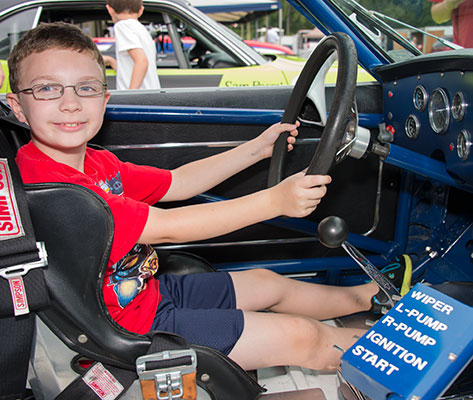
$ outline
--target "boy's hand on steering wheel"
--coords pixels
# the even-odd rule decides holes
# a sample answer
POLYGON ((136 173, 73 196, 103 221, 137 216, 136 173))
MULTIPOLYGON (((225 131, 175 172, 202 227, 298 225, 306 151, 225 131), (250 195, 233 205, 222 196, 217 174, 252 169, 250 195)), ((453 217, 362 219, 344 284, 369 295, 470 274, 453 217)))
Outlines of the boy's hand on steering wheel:
POLYGON ((331 182, 331 177, 327 175, 305 175, 302 171, 287 178, 280 183, 269 190, 272 190, 272 205, 276 207, 279 211, 279 215, 302 218, 310 214, 315 210, 327 191, 326 185, 331 182))
POLYGON ((260 153, 262 159, 271 157, 272 155, 275 141, 277 140, 280 134, 284 132, 288 132, 289 134, 287 141, 288 145, 288 151, 292 151, 296 138, 298 134, 299 120, 295 124, 283 123, 278 123, 274 124, 261 133, 255 140, 256 147, 254 151, 254 154, 260 153))

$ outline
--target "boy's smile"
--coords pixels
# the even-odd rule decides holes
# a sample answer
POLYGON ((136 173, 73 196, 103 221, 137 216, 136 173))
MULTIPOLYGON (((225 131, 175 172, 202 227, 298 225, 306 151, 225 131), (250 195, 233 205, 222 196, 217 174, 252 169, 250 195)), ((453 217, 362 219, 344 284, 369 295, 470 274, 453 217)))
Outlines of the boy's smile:
MULTIPOLYGON (((64 86, 62 97, 49 100, 38 100, 28 91, 7 96, 8 101, 18 119, 28 124, 31 129, 32 140, 37 147, 46 154, 58 161, 65 163, 77 169, 82 170, 86 144, 92 139, 101 127, 106 104, 110 96, 108 92, 94 97, 79 97, 72 85, 85 81, 103 81, 103 74, 101 69, 90 53, 64 49, 50 49, 40 53, 34 53, 25 58, 20 65, 20 91, 37 85, 48 84, 59 84, 64 86)), ((54 85, 41 87, 41 94, 51 89, 54 85)))

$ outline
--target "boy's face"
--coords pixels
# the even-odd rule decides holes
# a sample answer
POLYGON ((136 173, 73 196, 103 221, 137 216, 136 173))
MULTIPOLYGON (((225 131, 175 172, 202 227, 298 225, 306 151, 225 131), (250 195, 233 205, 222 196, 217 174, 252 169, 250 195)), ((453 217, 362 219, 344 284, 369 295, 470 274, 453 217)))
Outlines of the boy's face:
MULTIPOLYGON (((108 92, 96 97, 79 97, 72 87, 66 87, 62 97, 51 100, 36 100, 31 92, 15 94, 11 93, 7 95, 8 102, 18 120, 27 124, 31 127, 32 140, 39 149, 53 157, 58 153, 72 153, 83 152, 88 141, 95 136, 102 125, 106 104, 110 96, 108 92)), ((43 52, 31 54, 20 63, 19 90, 28 89, 35 85, 56 83, 65 86, 74 85, 79 82, 97 80, 103 82, 103 74, 99 65, 88 52, 80 53, 73 50, 61 49, 50 49, 43 52)))

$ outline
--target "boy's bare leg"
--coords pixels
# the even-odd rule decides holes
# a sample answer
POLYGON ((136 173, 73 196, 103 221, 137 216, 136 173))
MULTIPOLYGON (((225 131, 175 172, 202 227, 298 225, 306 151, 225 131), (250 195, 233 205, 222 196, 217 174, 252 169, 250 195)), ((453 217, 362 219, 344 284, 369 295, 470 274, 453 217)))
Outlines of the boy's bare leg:
POLYGON ((296 315, 258 312, 246 311, 244 315, 245 325, 241 336, 228 356, 243 368, 248 370, 280 365, 295 365, 308 368, 322 370, 335 370, 339 365, 342 353, 332 346, 337 345, 346 350, 356 341, 355 336, 360 336, 364 334, 364 330, 345 328, 336 328, 310 318, 296 315))
POLYGON ((371 282, 367 284, 349 287, 318 285, 286 278, 269 270, 257 269, 230 273, 235 288, 237 307, 245 311, 254 311, 269 310, 279 313, 300 315, 319 320, 329 319, 354 313, 369 310, 371 306, 371 298, 378 293, 379 289, 375 283, 371 282))

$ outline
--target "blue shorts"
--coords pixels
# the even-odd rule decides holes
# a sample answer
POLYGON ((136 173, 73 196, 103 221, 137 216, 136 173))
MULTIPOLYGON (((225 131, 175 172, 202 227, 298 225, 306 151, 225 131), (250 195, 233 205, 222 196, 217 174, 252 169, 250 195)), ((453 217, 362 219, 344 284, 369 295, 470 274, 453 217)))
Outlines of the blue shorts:
POLYGON ((181 275, 159 275, 159 287, 162 297, 151 329, 175 333, 185 338, 189 343, 207 346, 218 350, 226 355, 230 353, 243 331, 244 321, 242 310, 236 309, 236 301, 233 283, 229 274, 225 272, 210 272, 197 274, 181 275))

